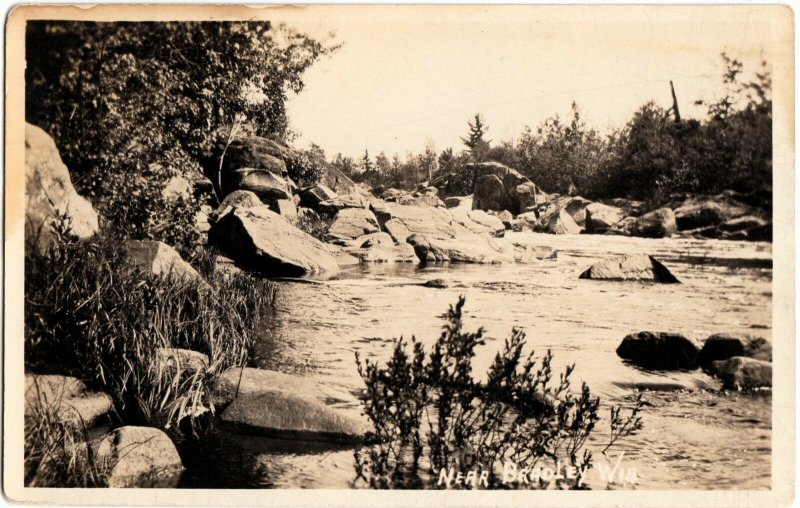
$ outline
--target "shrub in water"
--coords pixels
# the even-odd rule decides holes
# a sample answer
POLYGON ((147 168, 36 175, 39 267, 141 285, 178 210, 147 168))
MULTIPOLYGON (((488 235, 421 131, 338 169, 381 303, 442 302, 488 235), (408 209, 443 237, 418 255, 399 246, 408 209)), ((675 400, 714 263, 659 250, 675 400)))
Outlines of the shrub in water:
MULTIPOLYGON (((449 311, 442 333, 427 355, 421 343, 412 338, 410 352, 403 338, 396 341, 392 357, 384 367, 356 356, 359 373, 366 385, 363 407, 374 428, 368 437, 367 444, 355 452, 356 482, 363 481, 373 488, 413 488, 449 486, 456 474, 465 476, 471 471, 486 472, 484 485, 459 485, 502 488, 502 463, 509 462, 529 471, 544 464, 554 468, 568 464, 580 474, 577 478, 561 480, 560 487, 581 488, 580 476, 592 466, 592 453, 584 446, 599 421, 599 398, 593 397, 586 383, 577 394, 570 389, 570 377, 575 365, 567 367, 554 383, 550 351, 538 362, 531 353, 523 357, 525 333, 516 328, 490 367, 484 383, 473 378, 472 363, 476 347, 484 344, 482 328, 474 333, 462 332, 462 311, 465 301, 463 297, 449 311)), ((636 433, 642 427, 640 398, 631 415, 623 419, 618 408, 612 408, 610 447, 614 441, 636 433)), ((546 487, 548 483, 542 481, 534 487, 546 487)))

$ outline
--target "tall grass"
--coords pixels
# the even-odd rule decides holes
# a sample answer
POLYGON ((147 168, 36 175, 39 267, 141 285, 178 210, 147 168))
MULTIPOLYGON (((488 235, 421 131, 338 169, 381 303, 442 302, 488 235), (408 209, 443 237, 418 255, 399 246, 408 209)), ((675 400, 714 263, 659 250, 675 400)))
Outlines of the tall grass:
POLYGON ((28 240, 25 257, 25 364, 32 371, 73 375, 97 386, 113 398, 116 410, 124 422, 151 425, 184 434, 195 434, 201 415, 214 412, 208 393, 210 382, 225 369, 244 364, 260 328, 264 326, 275 297, 275 284, 242 274, 227 276, 210 275, 206 282, 159 276, 126 268, 124 242, 106 231, 89 242, 76 242, 63 222, 55 223, 56 241, 46 251, 38 248, 36 237, 28 240), (174 362, 165 362, 158 352, 160 348, 183 348, 205 353, 210 360, 206 369, 194 370, 174 362))

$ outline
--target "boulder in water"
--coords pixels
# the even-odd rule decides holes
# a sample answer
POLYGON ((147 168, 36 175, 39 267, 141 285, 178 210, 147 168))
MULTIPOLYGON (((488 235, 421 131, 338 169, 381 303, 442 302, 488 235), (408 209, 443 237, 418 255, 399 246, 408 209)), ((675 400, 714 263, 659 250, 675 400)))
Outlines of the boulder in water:
POLYGON ((148 427, 124 426, 113 431, 102 438, 97 443, 93 443, 94 452, 97 459, 112 465, 108 475, 108 486, 114 488, 141 487, 175 488, 184 469, 180 457, 171 439, 159 429, 148 427))
POLYGON ((662 283, 676 283, 680 282, 664 265, 654 258, 646 254, 621 255, 615 258, 598 262, 594 264, 580 275, 579 279, 608 280, 629 280, 650 281, 662 283))
POLYGON ((664 332, 649 332, 645 331, 627 335, 616 350, 618 356, 644 368, 664 370, 674 370, 681 369, 689 370, 697 368, 697 361, 698 349, 691 341, 682 335, 664 332))
POLYGON ((746 334, 719 333, 708 337, 700 350, 698 357, 698 365, 704 368, 710 368, 713 362, 721 360, 726 360, 733 357, 740 356, 753 358, 764 361, 772 361, 772 348, 770 343, 766 339, 746 334))
POLYGON ((24 415, 30 415, 35 414, 45 408, 55 408, 60 420, 76 429, 90 428, 102 418, 111 412, 113 407, 111 398, 105 393, 88 391, 84 383, 76 378, 68 376, 54 375, 40 375, 25 373, 25 394, 24 415))
POLYGON ((726 360, 720 360, 712 362, 711 367, 716 376, 722 380, 725 388, 733 390, 750 390, 758 388, 767 388, 772 387, 772 363, 748 357, 737 356, 726 360))

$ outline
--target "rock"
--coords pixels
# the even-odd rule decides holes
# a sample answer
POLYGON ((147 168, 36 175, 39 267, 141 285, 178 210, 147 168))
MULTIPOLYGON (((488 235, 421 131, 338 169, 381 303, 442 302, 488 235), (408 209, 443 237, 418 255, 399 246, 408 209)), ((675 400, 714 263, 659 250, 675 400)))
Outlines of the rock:
POLYGON ((292 194, 285 179, 279 175, 263 169, 246 168, 242 168, 229 173, 223 184, 223 193, 227 194, 237 190, 241 190, 250 191, 257 195, 262 202, 266 203, 270 203, 280 199, 291 199, 292 194))
POLYGON ((109 433, 92 446, 97 459, 108 463, 111 467, 107 478, 109 487, 116 488, 139 487, 175 488, 184 469, 180 457, 173 443, 165 433, 155 428, 147 427, 123 426, 109 433))
POLYGON ((487 233, 495 237, 502 237, 505 233, 505 226, 501 220, 494 216, 482 210, 470 210, 462 207, 449 209, 449 214, 457 220, 462 225, 471 232, 480 234, 487 233))
POLYGON ((178 175, 169 179, 162 191, 162 197, 168 200, 188 200, 193 194, 193 184, 188 179, 178 175))
POLYGON ((484 175, 476 179, 475 183, 473 203, 473 209, 488 210, 502 210, 510 207, 510 203, 501 179, 494 175, 484 175))
POLYGON ((53 239, 52 224, 58 214, 65 214, 69 219, 72 233, 80 239, 87 239, 94 236, 99 231, 99 222, 98 215, 89 201, 79 195, 71 182, 69 171, 63 162, 52 138, 40 128, 26 123, 25 132, 25 237, 38 237, 38 247, 43 252, 52 245, 53 239))
POLYGON ((414 234, 408 238, 408 243, 412 245, 420 261, 424 263, 457 262, 467 263, 490 264, 501 263, 510 259, 500 246, 493 242, 491 237, 487 234, 473 234, 463 235, 456 238, 433 237, 420 234, 414 234))
POLYGON ((467 196, 453 196, 445 198, 444 203, 446 208, 466 207, 467 208, 472 209, 472 205, 473 199, 472 194, 467 196))
POLYGON ((569 214, 575 223, 580 226, 585 226, 586 216, 586 207, 592 204, 592 202, 580 196, 576 196, 569 199, 564 205, 563 209, 568 214, 569 214))
POLYGON ((226 175, 240 168, 254 168, 268 171, 278 176, 283 176, 287 173, 285 161, 292 156, 293 150, 280 142, 269 138, 253 136, 235 138, 228 143, 227 139, 220 142, 216 149, 214 156, 205 166, 205 173, 209 177, 221 169, 224 179, 226 175), (220 155, 223 159, 220 166, 220 155))
POLYGON ((769 222, 757 216, 748 215, 728 220, 718 226, 718 229, 722 231, 736 231, 747 230, 754 227, 764 226, 769 222))
POLYGON ((397 202, 404 205, 416 206, 439 207, 445 207, 444 202, 439 197, 434 194, 419 194, 421 195, 403 197, 399 198, 397 202))
POLYGON ((663 332, 644 332, 627 335, 616 350, 618 356, 644 368, 664 370, 672 370, 683 369, 690 370, 696 368, 698 351, 696 346, 688 339, 682 335, 663 332))
POLYGON ((304 207, 316 210, 321 202, 333 200, 339 196, 325 185, 318 185, 313 187, 301 190, 300 194, 300 205, 304 207))
POLYGON ((605 234, 611 234, 651 238, 669 238, 677 231, 674 214, 670 208, 660 208, 644 215, 638 218, 626 218, 613 225, 605 234))
POLYGON ((332 216, 341 210, 350 208, 365 209, 369 207, 369 201, 363 196, 359 194, 351 194, 347 195, 342 195, 332 199, 321 202, 317 207, 317 211, 332 216))
POLYGON ((328 235, 354 239, 367 234, 379 232, 380 228, 378 221, 375 216, 370 210, 362 208, 346 208, 337 212, 336 216, 328 231, 328 235))
POLYGON ((547 233, 562 235, 565 234, 578 234, 581 232, 581 228, 575 222, 566 210, 567 209, 562 209, 550 219, 547 225, 547 233))
POLYGON ((408 238, 412 233, 400 220, 392 219, 387 221, 383 224, 383 228, 391 237, 396 243, 401 244, 406 243, 408 238))
POLYGON ((231 368, 218 377, 211 389, 212 402, 217 408, 226 408, 222 414, 222 422, 238 430, 283 438, 292 438, 346 442, 360 440, 366 430, 364 423, 350 418, 325 405, 325 401, 336 399, 337 395, 327 387, 306 378, 265 370, 250 368, 231 368))
POLYGON ((745 334, 738 334, 720 333, 708 337, 700 350, 698 357, 698 365, 704 368, 709 368, 714 361, 725 360, 737 356, 741 356, 753 358, 764 361, 772 362, 772 348, 770 343, 763 338, 757 338, 753 336, 745 334))
POLYGON ((362 236, 355 239, 355 244, 361 248, 368 248, 379 245, 384 245, 393 246, 395 242, 389 234, 384 232, 376 232, 378 233, 373 233, 362 236))
POLYGON ((190 264, 183 260, 178 252, 170 246, 159 241, 126 240, 127 254, 124 261, 128 267, 147 273, 165 277, 175 277, 187 280, 202 281, 202 277, 190 264))
POLYGON ((514 215, 507 210, 502 210, 504 211, 497 212, 493 214, 497 218, 506 225, 506 229, 510 229, 506 223, 510 222, 510 221, 514 220, 514 215))
POLYGON ((221 422, 239 432, 244 432, 282 439, 312 440, 345 443, 361 442, 368 428, 360 422, 352 419, 313 399, 297 394, 266 387, 257 393, 241 395, 228 406, 221 415, 221 422))
POLYGON ((113 400, 106 394, 101 392, 88 392, 84 383, 76 378, 68 376, 54 375, 38 375, 25 373, 25 398, 24 415, 31 415, 36 414, 46 408, 53 408, 61 420, 77 429, 90 428, 113 410, 113 400))
POLYGON ((726 360, 713 361, 711 366, 716 376, 722 380, 724 388, 732 390, 750 390, 758 388, 772 388, 772 363, 742 356, 737 356, 726 360))
POLYGON ((585 207, 586 219, 585 225, 587 233, 594 234, 602 234, 609 230, 609 228, 624 218, 624 213, 621 209, 599 203, 593 203, 585 207))
POLYGON ((746 215, 752 215, 753 209, 723 194, 713 197, 697 197, 689 198, 674 210, 678 230, 690 230, 710 226, 716 226, 730 219, 746 215))
POLYGON ((432 279, 425 282, 423 286, 427 287, 440 289, 444 289, 450 287, 446 280, 442 279, 432 279))
POLYGON ((537 196, 541 196, 541 195, 536 185, 531 182, 526 182, 518 185, 514 188, 514 194, 516 198, 517 208, 517 213, 522 213, 528 208, 537 206, 538 202, 537 196))
POLYGON ((296 276, 307 274, 324 272, 331 274, 338 272, 338 264, 320 241, 291 225, 281 216, 264 206, 246 209, 236 209, 222 217, 212 228, 209 234, 210 242, 220 248, 222 253, 234 260, 240 266, 269 275, 296 276))
POLYGON ((404 242, 398 245, 381 243, 382 244, 374 244, 363 248, 357 252, 358 259, 364 263, 417 263, 418 259, 414 249, 410 244, 404 242))
POLYGON ((536 185, 517 171, 497 162, 485 162, 481 163, 466 164, 465 168, 473 173, 475 201, 473 205, 473 209, 494 210, 501 210, 506 209, 516 214, 524 212, 527 207, 536 205, 540 192, 536 185), (493 179, 486 179, 487 176, 494 176, 500 181, 505 192, 501 195, 493 179), (486 187, 480 192, 488 192, 489 199, 479 202, 478 195, 480 187, 486 187))
POLYGON ((290 222, 295 222, 298 218, 298 213, 296 205, 292 199, 286 200, 281 199, 276 201, 275 210, 278 214, 285 218, 290 222))
POLYGON ((580 275, 579 279, 610 280, 640 280, 664 283, 676 283, 680 282, 663 264, 651 256, 644 254, 621 255, 615 258, 598 262, 594 264, 580 275))
POLYGON ((175 373, 174 369, 185 372, 190 376, 200 373, 204 373, 208 368, 209 364, 209 359, 207 355, 196 351, 186 349, 174 348, 159 348, 157 351, 157 358, 163 368, 170 369, 175 373))
POLYGON ((622 209, 625 215, 635 217, 642 215, 646 207, 646 203, 642 201, 638 201, 625 198, 616 198, 609 200, 610 204, 618 208, 622 209))
POLYGON ((214 272, 225 276, 229 276, 241 273, 244 273, 240 268, 236 266, 235 262, 229 258, 222 256, 218 255, 214 257, 214 272))
POLYGON ((251 191, 241 190, 236 190, 226 195, 225 197, 218 207, 210 214, 210 218, 215 221, 234 208, 250 208, 264 205, 257 195, 251 191))

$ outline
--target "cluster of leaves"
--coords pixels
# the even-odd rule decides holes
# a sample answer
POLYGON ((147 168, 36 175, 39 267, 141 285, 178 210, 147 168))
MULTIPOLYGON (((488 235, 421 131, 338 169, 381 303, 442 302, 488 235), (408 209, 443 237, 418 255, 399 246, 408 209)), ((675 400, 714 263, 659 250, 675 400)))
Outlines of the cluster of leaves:
MULTIPOLYGON (((362 407, 375 428, 368 438, 369 445, 356 450, 356 477, 374 488, 415 488, 439 486, 442 471, 457 471, 462 474, 479 469, 489 473, 487 485, 494 488, 502 487, 500 473, 503 461, 510 461, 530 471, 539 464, 569 463, 583 473, 592 465, 592 453, 584 446, 600 419, 598 414, 600 399, 593 397, 586 383, 577 394, 570 389, 570 377, 575 365, 568 367, 554 383, 550 351, 538 362, 533 352, 524 356, 525 334, 516 328, 494 360, 483 383, 473 378, 472 363, 476 347, 484 344, 482 328, 473 333, 462 332, 462 310, 466 300, 462 297, 447 313, 447 325, 429 353, 412 337, 410 352, 403 338, 396 341, 392 357, 385 366, 356 357, 359 373, 366 385, 362 407)), ((633 413, 622 419, 618 408, 612 408, 610 446, 615 441, 634 434, 643 427, 637 415, 642 403, 640 399, 633 413)), ((577 488, 581 484, 575 479, 559 486, 577 488)))
MULTIPOLYGON (((80 193, 90 198, 117 230, 130 230, 132 237, 165 240, 189 229, 173 227, 187 222, 200 205, 193 200, 171 207, 157 197, 172 175, 201 174, 201 161, 210 154, 221 131, 243 118, 249 134, 284 137, 290 135, 285 106, 287 95, 303 90, 302 74, 315 61, 336 47, 283 26, 275 27, 266 22, 121 22, 31 21, 26 28, 26 119, 52 135, 80 193), (152 171, 154 165, 164 170, 152 171)), ((191 237, 170 242, 179 247, 192 242, 191 237)))
POLYGON ((102 234, 90 241, 76 242, 63 218, 54 225, 57 240, 44 252, 32 237, 28 239, 25 256, 25 364, 32 371, 72 375, 89 382, 111 395, 118 413, 126 423, 139 423, 173 430, 177 433, 194 434, 200 416, 213 410, 208 393, 209 383, 225 369, 243 364, 274 300, 274 283, 244 275, 216 276, 204 281, 161 276, 133 269, 126 261, 125 246, 114 237, 102 234), (183 348, 201 352, 211 359, 207 369, 193 371, 165 362, 159 352, 160 348, 183 348), (183 420, 191 425, 177 428, 183 420))
POLYGON ((299 229, 312 236, 323 241, 330 227, 333 222, 334 218, 323 214, 320 214, 315 211, 307 208, 303 213, 299 215, 296 225, 299 229))
POLYGON ((311 152, 297 151, 292 153, 292 156, 285 161, 289 177, 298 185, 302 187, 315 185, 319 183, 325 175, 325 170, 324 162, 311 152))

